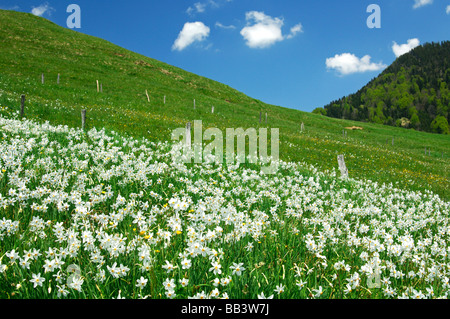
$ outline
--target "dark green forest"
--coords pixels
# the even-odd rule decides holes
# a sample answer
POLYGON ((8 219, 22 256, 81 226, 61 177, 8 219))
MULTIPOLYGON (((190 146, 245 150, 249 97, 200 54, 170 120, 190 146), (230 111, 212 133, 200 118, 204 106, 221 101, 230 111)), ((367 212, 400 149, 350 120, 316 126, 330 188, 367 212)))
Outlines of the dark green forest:
POLYGON ((450 74, 450 40, 445 42, 424 44, 401 56, 390 66, 384 70, 381 74, 356 93, 332 102, 323 108, 319 108, 312 111, 331 117, 376 123, 442 134, 449 134, 450 74))

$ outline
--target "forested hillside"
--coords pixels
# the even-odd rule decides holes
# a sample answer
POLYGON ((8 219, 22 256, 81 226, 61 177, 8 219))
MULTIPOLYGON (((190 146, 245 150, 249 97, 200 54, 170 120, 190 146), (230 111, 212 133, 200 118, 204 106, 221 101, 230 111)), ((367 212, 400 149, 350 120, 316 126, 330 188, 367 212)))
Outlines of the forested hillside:
POLYGON ((401 56, 379 76, 356 93, 329 104, 322 109, 314 110, 320 112, 330 117, 370 122, 414 129, 424 131, 445 134, 449 134, 450 74, 450 40, 439 43, 429 43, 418 47, 408 53, 401 56))

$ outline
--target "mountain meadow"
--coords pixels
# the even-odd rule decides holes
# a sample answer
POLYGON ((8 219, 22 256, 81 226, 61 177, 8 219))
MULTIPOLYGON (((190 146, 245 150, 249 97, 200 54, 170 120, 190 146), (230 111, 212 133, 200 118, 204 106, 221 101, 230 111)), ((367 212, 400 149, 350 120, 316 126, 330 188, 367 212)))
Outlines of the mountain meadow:
MULTIPOLYGON (((383 83, 395 83, 415 92, 434 93, 434 120, 426 101, 411 111, 414 99, 398 109, 398 113, 369 121, 359 113, 353 117, 336 113, 338 118, 271 105, 250 97, 228 86, 124 49, 104 40, 63 28, 45 19, 28 14, 0 9, 0 298, 35 299, 77 298, 96 299, 125 298, 178 299, 197 298, 249 299, 268 298, 293 299, 319 298, 356 299, 409 298, 447 298, 449 290, 450 137, 435 124, 437 116, 448 117, 448 71, 438 74, 447 81, 412 77, 409 69, 397 62, 382 75, 383 83), (278 171, 272 175, 261 174, 262 162, 228 165, 211 163, 195 164, 176 164, 172 158, 181 145, 171 140, 172 131, 200 119, 204 129, 211 128, 279 128, 280 136, 278 171), (341 178, 337 156, 343 154, 350 178, 341 178), (403 117, 410 119, 409 129, 395 123, 403 117), (82 129, 82 110, 86 110, 86 122, 82 129), (420 122, 411 121, 415 113, 420 122)), ((372 88, 360 93, 359 98, 367 100, 367 115, 380 102, 382 114, 388 105, 387 95, 372 88)))

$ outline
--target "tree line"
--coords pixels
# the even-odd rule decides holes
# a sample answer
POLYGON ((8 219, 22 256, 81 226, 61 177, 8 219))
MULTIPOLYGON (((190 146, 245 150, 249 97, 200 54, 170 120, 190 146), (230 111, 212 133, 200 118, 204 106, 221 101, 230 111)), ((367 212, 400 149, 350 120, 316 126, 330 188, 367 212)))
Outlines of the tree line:
POLYGON ((450 40, 438 43, 428 43, 418 47, 408 53, 401 56, 390 66, 356 93, 332 102, 323 108, 317 108, 313 112, 331 117, 376 123, 413 129, 443 134, 449 134, 450 82, 450 40))

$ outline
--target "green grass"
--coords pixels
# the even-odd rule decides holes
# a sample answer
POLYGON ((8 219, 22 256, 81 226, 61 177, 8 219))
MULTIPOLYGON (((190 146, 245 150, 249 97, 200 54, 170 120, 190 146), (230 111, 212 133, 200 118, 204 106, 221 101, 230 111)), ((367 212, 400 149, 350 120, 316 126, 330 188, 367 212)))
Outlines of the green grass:
POLYGON ((175 298, 201 297, 205 298, 256 299, 260 294, 285 299, 326 298, 332 299, 443 298, 449 295, 448 275, 449 203, 430 193, 420 194, 371 182, 340 179, 332 174, 325 174, 305 165, 282 162, 276 175, 260 175, 261 163, 247 164, 238 167, 214 165, 171 165, 174 151, 169 143, 156 143, 93 130, 85 132, 61 126, 41 125, 28 120, 13 120, 0 117, 1 136, 0 149, 0 299, 47 299, 68 298, 105 299, 121 297, 161 299, 170 298, 163 283, 173 279, 175 298), (127 271, 118 278, 111 268, 126 266, 127 271), (371 270, 377 271, 376 264, 380 272, 373 280, 378 285, 371 288, 371 270), (80 287, 72 286, 71 277, 83 282, 80 287), (141 277, 147 281, 145 287, 136 287, 141 277), (72 265, 78 267, 80 273, 69 272, 72 265), (175 267, 170 271, 163 268, 168 262, 175 267), (240 264, 241 273, 234 273, 235 264, 240 264), (33 281, 33 275, 42 278, 36 286, 33 281), (192 264, 183 269, 185 257, 192 264), (183 279, 190 280, 185 287, 179 281, 183 279), (220 265, 221 272, 215 272, 214 265, 220 265), (281 284, 284 292, 275 292, 281 284), (41 256, 32 257, 36 249, 41 256))
POLYGON ((1 113, 10 116, 19 110, 21 93, 26 95, 25 117, 43 122, 79 127, 81 123, 80 114, 82 108, 87 109, 87 128, 102 128, 135 137, 144 137, 152 141, 169 140, 173 129, 185 126, 187 121, 202 120, 204 127, 230 128, 269 127, 280 129, 280 158, 287 161, 299 161, 311 164, 322 170, 337 169, 337 154, 344 154, 351 177, 395 184, 399 188, 424 191, 430 190, 449 200, 450 170, 448 162, 450 155, 450 140, 448 136, 437 135, 391 127, 328 118, 318 115, 267 104, 247 96, 223 84, 196 75, 147 57, 126 50, 103 40, 60 27, 44 19, 28 14, 0 10, 0 97, 1 113), (353 125, 362 127, 363 131, 349 131, 345 139, 342 133, 344 128, 353 125), (102 83, 103 93, 97 93, 97 79, 102 83), (306 132, 299 132, 302 121, 305 125, 306 132), (259 112, 263 111, 263 123, 259 123, 259 112), (431 155, 425 155, 425 147, 432 149, 431 155), (45 84, 41 83, 41 73, 45 73, 45 84), (55 84, 58 73, 61 77, 60 84, 55 84), (264 115, 268 112, 268 124, 264 123, 264 115), (146 89, 150 95, 150 104, 145 94, 146 89), (214 104, 215 113, 211 115, 211 108, 214 104), (196 110, 192 107, 195 98, 196 110), (162 103, 166 95, 166 105, 162 103), (391 144, 392 137, 396 143, 391 144))

